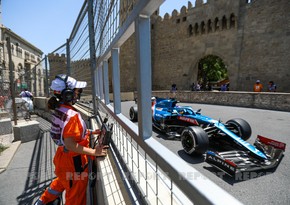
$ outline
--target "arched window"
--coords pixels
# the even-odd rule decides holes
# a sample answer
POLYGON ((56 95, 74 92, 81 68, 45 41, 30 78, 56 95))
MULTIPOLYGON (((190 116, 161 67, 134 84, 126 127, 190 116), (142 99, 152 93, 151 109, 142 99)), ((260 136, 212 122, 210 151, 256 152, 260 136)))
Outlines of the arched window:
POLYGON ((210 19, 209 19, 207 23, 207 29, 208 33, 212 32, 212 23, 210 19))
POLYGON ((199 27, 197 22, 194 27, 194 32, 196 36, 199 32, 199 27))
POLYGON ((216 17, 214 23, 214 31, 220 30, 219 29, 219 21, 218 17, 216 17))
POLYGON ((12 45, 11 48, 11 55, 14 55, 14 45, 12 45))
POLYGON ((225 16, 223 16, 222 21, 222 30, 227 29, 227 20, 225 16))
POLYGON ((192 36, 193 34, 193 28, 191 24, 190 24, 188 28, 188 32, 189 36, 192 36))
POLYGON ((232 13, 230 16, 230 28, 234 28, 235 26, 236 20, 235 19, 235 15, 232 13))
POLYGON ((204 34, 205 32, 205 24, 203 20, 201 23, 201 34, 204 34))

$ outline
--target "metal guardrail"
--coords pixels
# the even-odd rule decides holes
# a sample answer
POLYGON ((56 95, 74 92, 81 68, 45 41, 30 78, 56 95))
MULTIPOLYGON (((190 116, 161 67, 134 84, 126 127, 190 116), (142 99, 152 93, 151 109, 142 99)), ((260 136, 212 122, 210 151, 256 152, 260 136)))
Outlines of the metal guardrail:
POLYGON ((111 120, 114 124, 113 147, 118 157, 122 162, 123 170, 127 171, 123 174, 134 188, 140 198, 143 200, 144 204, 226 204, 242 204, 229 194, 212 182, 209 179, 193 168, 165 147, 152 137, 150 137, 144 140, 140 138, 137 126, 127 118, 121 114, 115 115, 112 107, 101 102, 99 107, 101 111, 109 114, 111 120))

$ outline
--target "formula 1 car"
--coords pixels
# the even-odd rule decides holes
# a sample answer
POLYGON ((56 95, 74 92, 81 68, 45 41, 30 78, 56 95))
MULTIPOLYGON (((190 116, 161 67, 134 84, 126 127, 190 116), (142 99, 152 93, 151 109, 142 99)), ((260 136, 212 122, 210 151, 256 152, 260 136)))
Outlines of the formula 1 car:
MULTIPOLYGON (((245 141, 251 137, 252 131, 250 125, 244 120, 240 118, 231 119, 224 123, 219 120, 215 120, 207 116, 201 115, 201 110, 194 111, 191 106, 178 106, 176 99, 166 99, 152 97, 152 122, 154 127, 165 133, 169 136, 173 136, 180 137, 183 149, 188 155, 205 154, 205 161, 215 167, 223 171, 230 176, 234 176, 239 173, 246 171, 253 171, 273 168, 277 167, 282 158, 286 147, 285 143, 279 142, 262 136, 258 136, 253 145, 245 141)), ((135 105, 130 108, 129 114, 131 121, 137 121, 138 111, 137 106, 135 105)))

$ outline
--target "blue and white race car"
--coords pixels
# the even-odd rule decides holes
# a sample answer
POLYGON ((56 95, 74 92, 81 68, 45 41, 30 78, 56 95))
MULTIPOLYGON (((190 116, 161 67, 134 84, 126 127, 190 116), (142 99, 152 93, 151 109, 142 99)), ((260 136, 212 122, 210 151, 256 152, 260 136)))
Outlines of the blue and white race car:
MULTIPOLYGON (((253 145, 245 141, 251 137, 252 131, 250 125, 244 120, 240 118, 231 119, 224 123, 201 114, 201 110, 194 111, 191 106, 178 106, 176 99, 166 99, 152 97, 152 122, 154 127, 165 133, 169 136, 180 137, 183 149, 188 155, 205 154, 205 161, 217 168, 232 176, 245 171, 251 171, 267 169, 277 167, 282 158, 286 147, 285 143, 280 142, 262 136, 258 136, 253 145)), ((136 104, 130 108, 129 114, 132 121, 137 121, 138 110, 136 104)))

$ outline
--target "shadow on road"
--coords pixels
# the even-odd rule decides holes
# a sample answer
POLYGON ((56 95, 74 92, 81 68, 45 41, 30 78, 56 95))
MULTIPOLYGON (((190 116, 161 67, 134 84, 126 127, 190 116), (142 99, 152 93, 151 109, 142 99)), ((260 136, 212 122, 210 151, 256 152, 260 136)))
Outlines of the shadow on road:
POLYGON ((54 173, 53 159, 56 149, 55 145, 50 138, 49 134, 50 124, 49 122, 41 118, 35 119, 40 122, 40 127, 39 138, 36 140, 31 159, 24 189, 21 195, 18 196, 17 199, 19 205, 33 204, 40 196, 47 187, 48 187, 55 176, 54 173))

